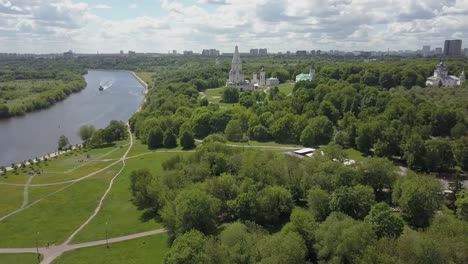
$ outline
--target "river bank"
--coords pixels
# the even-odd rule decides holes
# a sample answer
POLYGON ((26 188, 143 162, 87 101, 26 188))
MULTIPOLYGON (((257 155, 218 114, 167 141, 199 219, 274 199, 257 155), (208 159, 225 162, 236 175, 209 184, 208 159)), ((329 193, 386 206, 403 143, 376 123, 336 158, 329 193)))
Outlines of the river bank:
POLYGON ((92 125, 99 129, 107 126, 111 120, 120 120, 126 122, 137 111, 142 107, 149 87, 146 83, 138 78, 130 71, 102 71, 90 70, 84 76, 87 86, 79 93, 73 94, 63 101, 58 103, 47 109, 30 113, 20 117, 15 117, 0 121, 0 165, 5 167, 35 158, 56 151, 57 140, 61 135, 65 135, 73 146, 82 142, 77 132, 82 125, 92 125), (110 79, 114 80, 112 87, 102 92, 97 89, 102 81, 110 79))

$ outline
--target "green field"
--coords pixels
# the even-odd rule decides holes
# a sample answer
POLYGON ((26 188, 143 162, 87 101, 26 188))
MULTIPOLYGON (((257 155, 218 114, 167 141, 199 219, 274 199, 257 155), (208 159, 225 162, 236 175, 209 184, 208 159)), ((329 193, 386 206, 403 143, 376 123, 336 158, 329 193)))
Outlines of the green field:
POLYGON ((91 263, 96 264, 158 264, 163 262, 163 259, 169 248, 167 244, 167 234, 160 234, 132 240, 111 244, 108 250, 105 245, 95 247, 79 249, 74 251, 67 252, 53 262, 53 264, 87 264, 91 263))
POLYGON ((55 244, 61 243, 91 215, 104 191, 107 187, 109 181, 121 166, 121 164, 119 164, 93 177, 70 186, 66 190, 59 192, 28 208, 4 220, 0 225, 0 233, 3 237, 0 241, 0 247, 30 247, 35 246, 35 238, 37 237, 41 246, 46 243, 55 244))
POLYGON ((135 72, 135 74, 139 77, 151 87, 154 87, 154 79, 153 77, 154 73, 152 72, 135 72))
POLYGON ((280 92, 284 93, 284 94, 289 96, 292 92, 294 87, 294 83, 292 82, 288 82, 286 83, 280 84, 278 87, 280 92))
POLYGON ((0 254, 0 264, 34 264, 38 263, 36 254, 0 254))
POLYGON ((23 193, 24 187, 20 186, 12 186, 0 185, 0 192, 2 197, 0 200, 0 217, 5 215, 15 210, 21 206, 23 202, 23 193))
POLYGON ((155 229, 162 228, 161 224, 155 222, 153 219, 144 221, 141 219, 143 211, 138 210, 136 206, 131 202, 132 196, 129 189, 130 183, 129 175, 133 170, 145 168, 150 170, 154 174, 162 173, 162 162, 168 158, 180 153, 167 153, 157 152, 127 160, 126 167, 122 173, 116 180, 99 213, 75 238, 72 243, 105 239, 105 234, 106 222, 109 237, 115 237, 142 232, 155 229))

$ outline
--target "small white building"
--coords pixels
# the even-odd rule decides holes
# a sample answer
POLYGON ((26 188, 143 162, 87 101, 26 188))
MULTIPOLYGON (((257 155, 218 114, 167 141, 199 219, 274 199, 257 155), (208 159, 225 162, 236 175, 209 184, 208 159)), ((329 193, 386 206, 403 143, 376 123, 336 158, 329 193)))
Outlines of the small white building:
POLYGON ((296 76, 296 82, 303 81, 310 81, 314 79, 315 73, 315 71, 312 67, 309 72, 309 74, 306 74, 302 73, 296 76))
POLYGON ((434 72, 433 76, 427 78, 426 85, 428 87, 448 87, 450 88, 462 85, 464 83, 465 79, 465 75, 464 70, 462 72, 459 77, 454 76, 452 75, 448 75, 448 70, 444 62, 442 61, 436 66, 436 70, 434 72))
POLYGON ((275 86, 279 85, 279 80, 278 78, 270 77, 272 78, 268 78, 266 82, 266 86, 272 87, 270 86, 275 86))

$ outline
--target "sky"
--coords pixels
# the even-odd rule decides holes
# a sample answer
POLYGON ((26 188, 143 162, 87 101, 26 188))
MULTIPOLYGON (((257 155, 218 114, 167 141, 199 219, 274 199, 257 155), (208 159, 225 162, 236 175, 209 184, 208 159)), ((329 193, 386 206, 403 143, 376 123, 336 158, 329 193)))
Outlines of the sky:
POLYGON ((432 49, 442 47, 444 39, 463 39, 463 47, 468 47, 468 0, 130 0, 126 1, 110 0, 0 0, 0 53, 58 53, 69 50, 79 53, 109 53, 132 50, 139 52, 160 52, 192 50, 199 53, 202 49, 215 48, 225 52, 232 52, 237 44, 241 52, 247 52, 252 48, 268 48, 269 52, 305 50, 413 50, 421 49, 422 45, 431 45, 432 49))

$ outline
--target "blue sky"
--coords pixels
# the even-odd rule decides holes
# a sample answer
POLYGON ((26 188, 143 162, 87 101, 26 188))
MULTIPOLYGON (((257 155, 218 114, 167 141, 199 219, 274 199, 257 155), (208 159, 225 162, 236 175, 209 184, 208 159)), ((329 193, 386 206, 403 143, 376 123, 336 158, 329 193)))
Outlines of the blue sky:
POLYGON ((468 40, 468 0, 131 0, 127 1, 107 0, 0 0, 0 52, 39 53, 62 52, 69 49, 82 53, 101 52, 115 52, 133 50, 140 52, 165 52, 175 49, 179 51, 188 50, 199 52, 206 48, 216 48, 224 52, 232 52, 233 47, 238 44, 242 53, 252 48, 266 48, 270 51, 320 50, 394 50, 419 49, 424 45, 430 45, 434 48, 443 46, 444 39, 461 38, 465 45, 468 40))

